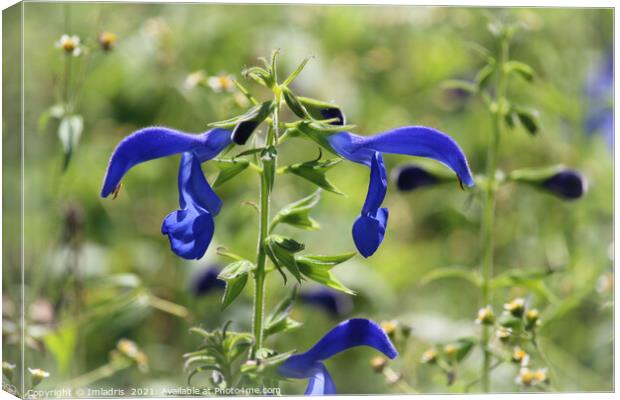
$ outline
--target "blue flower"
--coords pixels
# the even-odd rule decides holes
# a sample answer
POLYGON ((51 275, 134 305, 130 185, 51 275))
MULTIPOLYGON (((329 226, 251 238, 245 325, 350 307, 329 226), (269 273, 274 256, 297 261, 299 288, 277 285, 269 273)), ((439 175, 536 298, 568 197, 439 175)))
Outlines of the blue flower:
POLYGON ((474 186, 474 181, 466 159, 464 153, 453 139, 447 135, 434 129, 421 126, 411 126, 398 128, 368 137, 364 137, 343 131, 329 135, 303 126, 299 129, 311 138, 335 153, 351 161, 370 167, 370 182, 366 199, 361 214, 354 223, 353 230, 354 241, 360 253, 365 257, 371 256, 377 249, 384 237, 388 216, 388 208, 379 208, 387 191, 386 169, 382 157, 382 153, 388 153, 424 157, 436 160, 450 168, 456 173, 459 181, 468 186, 474 186))
POLYGON ((350 313, 353 305, 350 297, 338 291, 325 287, 320 287, 315 289, 306 291, 299 294, 299 300, 303 303, 321 308, 334 317, 343 317, 350 313))
POLYGON ((196 275, 192 281, 191 286, 192 293, 196 296, 203 296, 215 290, 220 290, 225 288, 225 281, 218 279, 221 268, 217 265, 213 265, 206 268, 201 269, 196 275))
POLYGON ((221 207, 221 201, 208 184, 201 169, 201 163, 214 157, 230 144, 230 131, 223 129, 214 129, 201 134, 195 135, 161 127, 149 127, 135 132, 121 141, 111 156, 101 192, 101 197, 106 197, 118 190, 122 178, 129 169, 142 162, 176 154, 182 153, 178 177, 179 203, 180 209, 169 214, 164 220, 162 226, 162 233, 168 235, 172 250, 177 255, 186 259, 199 259, 204 255, 215 231, 213 217, 218 214, 221 207))
POLYGON ((578 171, 568 170, 563 170, 553 175, 542 182, 542 186, 558 197, 568 200, 574 200, 583 196, 587 189, 587 182, 578 171))
POLYGON ((369 346, 381 352, 390 359, 394 359, 398 353, 386 334, 378 324, 368 319, 350 319, 339 324, 320 339, 314 346, 304 353, 292 355, 278 369, 279 373, 286 377, 300 379, 309 378, 309 383, 305 391, 305 395, 327 395, 336 393, 335 385, 323 363, 326 360, 341 352, 357 346, 369 346))

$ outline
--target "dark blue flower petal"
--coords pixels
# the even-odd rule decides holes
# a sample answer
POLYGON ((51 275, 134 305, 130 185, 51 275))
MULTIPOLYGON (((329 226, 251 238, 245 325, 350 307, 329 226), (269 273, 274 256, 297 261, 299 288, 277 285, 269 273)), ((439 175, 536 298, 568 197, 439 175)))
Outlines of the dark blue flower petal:
POLYGON ((440 182, 438 178, 419 166, 411 164, 402 166, 392 172, 392 176, 399 191, 412 191, 422 187, 435 185, 440 182))
POLYGON ((179 188, 179 201, 180 209, 169 214, 164 220, 162 226, 162 233, 168 235, 173 252, 184 259, 200 259, 206 251, 214 234, 214 223, 213 218, 219 211, 221 207, 221 201, 208 184, 201 169, 199 158, 192 153, 183 153, 179 170, 178 184, 179 188))
POLYGON ((187 152, 194 152, 201 162, 214 157, 230 143, 230 131, 218 128, 198 135, 190 134, 163 127, 148 127, 135 132, 121 141, 112 154, 108 166, 101 193, 101 197, 106 197, 115 190, 126 172, 134 166, 142 162, 175 154, 187 152))
POLYGON ((587 189, 587 182, 579 172, 572 170, 564 170, 552 176, 543 182, 542 185, 553 194, 561 198, 568 200, 574 200, 582 197, 587 189))
POLYGON ((308 305, 319 307, 334 317, 342 317, 347 315, 351 312, 353 305, 350 297, 338 291, 323 286, 318 288, 301 292, 298 297, 301 302, 308 305))
POLYGON ((334 150, 343 157, 355 162, 370 166, 375 152, 399 154, 431 158, 442 163, 453 170, 464 184, 468 186, 474 186, 474 181, 464 154, 458 145, 450 136, 431 128, 420 126, 409 126, 395 129, 371 136, 365 137, 346 132, 340 132, 332 135, 327 139, 334 150))
POLYGON ((369 346, 381 352, 386 356, 391 359, 395 358, 398 353, 388 337, 380 326, 376 323, 367 319, 350 319, 339 324, 324 336, 310 349, 304 353, 291 356, 279 367, 280 374, 286 377, 295 378, 307 378, 314 376, 316 368, 325 360, 345 350, 358 346, 369 346))
POLYGON ((353 224, 352 232, 355 245, 361 255, 367 258, 374 254, 380 245, 384 238, 389 212, 387 208, 381 208, 376 211, 376 214, 360 215, 353 224))
POLYGON ((371 167, 368 191, 362 210, 362 215, 375 215, 377 210, 384 201, 387 190, 387 174, 381 153, 375 152, 371 160, 371 167))
POLYGON ((309 396, 322 395, 329 395, 336 394, 336 388, 334 383, 329 373, 323 364, 319 363, 317 367, 313 370, 313 374, 310 377, 308 385, 304 394, 309 396))
POLYGON ((225 289, 225 281, 218 279, 221 268, 217 265, 213 265, 202 269, 193 277, 191 284, 191 291, 196 296, 203 296, 215 290, 225 289))

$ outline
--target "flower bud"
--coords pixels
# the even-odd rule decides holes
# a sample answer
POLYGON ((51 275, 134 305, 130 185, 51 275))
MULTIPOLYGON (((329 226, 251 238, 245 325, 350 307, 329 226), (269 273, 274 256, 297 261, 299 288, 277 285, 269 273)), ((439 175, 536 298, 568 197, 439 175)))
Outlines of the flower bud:
POLYGON ((31 384, 32 388, 36 387, 42 380, 50 376, 49 372, 43 370, 38 368, 34 369, 30 368, 28 368, 28 370, 31 375, 31 384))
POLYGON ((117 40, 117 35, 113 33, 109 32, 102 32, 98 37, 98 41, 103 51, 107 52, 113 49, 114 46, 117 40))
POLYGON ((527 311, 525 315, 526 329, 530 330, 534 329, 539 322, 539 318, 540 312, 536 309, 531 309, 527 311))
POLYGON ((238 145, 244 145, 254 131, 267 117, 270 114, 273 107, 273 101, 267 101, 249 110, 245 115, 241 117, 239 121, 234 128, 231 135, 231 140, 238 145))
POLYGON ((492 309, 490 305, 487 305, 486 307, 479 309, 477 317, 475 322, 479 324, 486 325, 492 325, 495 321, 495 316, 492 309))
POLYGON ((582 197, 587 189, 587 182, 581 174, 573 170, 564 170, 554 175, 542 182, 542 185, 553 194, 566 200, 574 200, 582 197))
POLYGON ((504 327, 499 327, 496 332, 496 336, 499 340, 503 342, 507 342, 510 338, 512 334, 512 329, 504 327))
POLYGON ((377 356, 377 357, 372 358, 370 363, 373 369, 376 373, 381 373, 384 369, 387 364, 387 360, 386 358, 381 356, 377 356))
POLYGON ((2 364, 2 369, 3 373, 9 381, 11 381, 13 377, 13 371, 16 367, 16 365, 12 364, 8 363, 10 362, 3 361, 2 364))
POLYGON ((346 125, 346 118, 340 107, 334 104, 325 102, 322 101, 304 97, 297 97, 298 100, 313 118, 318 120, 331 119, 337 119, 336 121, 329 123, 332 125, 346 125))
POLYGON ((504 304, 504 309, 514 316, 519 318, 523 315, 525 308, 525 300, 522 298, 517 298, 508 303, 504 304))
POLYGON ((431 364, 437 362, 438 352, 433 348, 427 350, 422 354, 421 358, 421 362, 424 363, 431 364))
POLYGON ((421 167, 413 164, 409 164, 396 168, 392 174, 392 179, 396 184, 399 191, 412 191, 422 187, 435 185, 440 183, 440 179, 432 173, 421 167))
POLYGON ((221 74, 216 76, 212 76, 207 79, 207 84, 214 92, 219 93, 224 91, 227 92, 232 92, 234 88, 234 76, 226 74, 221 74))

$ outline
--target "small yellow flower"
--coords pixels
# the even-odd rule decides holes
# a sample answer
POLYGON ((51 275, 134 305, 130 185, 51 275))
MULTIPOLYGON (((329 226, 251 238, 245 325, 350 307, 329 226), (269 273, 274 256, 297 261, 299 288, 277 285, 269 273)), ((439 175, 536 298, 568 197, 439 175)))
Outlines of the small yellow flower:
POLYGON ((516 377, 515 381, 518 385, 519 384, 526 386, 529 386, 533 384, 535 379, 535 375, 533 371, 532 371, 528 368, 521 368, 518 376, 516 377))
POLYGON ((32 387, 34 387, 38 385, 42 380, 50 376, 50 373, 39 368, 31 369, 33 368, 28 368, 28 370, 31 375, 31 381, 32 387))
POLYGON ((203 70, 199 70, 192 73, 187 76, 183 84, 184 88, 189 90, 195 88, 196 86, 203 85, 206 83, 206 76, 204 71, 203 70))
POLYGON ((427 350, 422 354, 421 361, 423 363, 433 363, 437 360, 438 352, 433 348, 427 350))
POLYGON ((513 316, 520 317, 522 316, 525 308, 525 300, 522 298, 517 298, 508 303, 504 304, 504 309, 512 314, 513 316))
POLYGON ((446 356, 450 358, 456 355, 457 349, 455 345, 451 344, 446 344, 443 349, 446 356))
POLYGON ((98 41, 104 51, 111 51, 114 46, 117 40, 117 35, 113 33, 109 32, 102 32, 98 37, 98 41))
POLYGON ((228 92, 232 92, 235 86, 234 83, 234 77, 231 75, 225 74, 221 74, 217 76, 212 76, 207 79, 207 84, 214 92, 219 93, 224 91, 228 92))
POLYGON ((512 334, 512 329, 510 328, 503 327, 499 327, 496 332, 496 337, 500 339, 500 341, 504 342, 508 340, 512 334))
POLYGON ((512 358, 513 362, 515 362, 521 365, 521 366, 525 366, 528 364, 529 360, 529 356, 523 349, 518 346, 516 346, 513 350, 512 358))
POLYGON ((122 339, 118 341, 117 345, 117 349, 124 355, 132 359, 135 359, 139 352, 139 348, 137 347, 136 343, 130 340, 126 339, 122 339))
POLYGON ((383 357, 379 356, 372 358, 370 363, 374 371, 378 373, 381 373, 387 364, 387 359, 383 357))
POLYGON ((56 42, 55 46, 62 49, 66 53, 77 57, 81 54, 80 39, 77 35, 70 36, 66 34, 63 34, 60 39, 56 42))
POLYGON ((381 326, 385 333, 389 336, 393 336, 395 333, 398 326, 398 322, 394 320, 390 320, 392 321, 385 321, 381 322, 381 326))
POLYGON ((539 319, 540 313, 537 309, 531 309, 526 312, 525 318, 526 322, 526 328, 528 329, 532 329, 539 323, 539 319))
POLYGON ((534 372, 534 379, 536 384, 540 383, 544 383, 548 382, 547 368, 542 368, 544 369, 539 369, 534 372))
POLYGON ((486 307, 479 309, 476 320, 475 322, 478 324, 489 325, 493 324, 495 320, 495 317, 492 309, 490 305, 487 305, 486 307))

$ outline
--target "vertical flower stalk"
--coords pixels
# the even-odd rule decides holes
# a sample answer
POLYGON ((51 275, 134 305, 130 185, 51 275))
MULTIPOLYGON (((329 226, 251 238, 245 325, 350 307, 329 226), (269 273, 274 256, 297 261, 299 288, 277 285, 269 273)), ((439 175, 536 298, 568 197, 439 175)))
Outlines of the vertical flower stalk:
POLYGON ((260 193, 259 224, 259 234, 257 248, 256 270, 254 275, 255 281, 255 286, 253 316, 253 332, 255 341, 251 354, 251 358, 256 358, 256 352, 262 347, 263 334, 264 292, 266 273, 265 269, 266 259, 265 242, 269 232, 270 210, 270 196, 274 181, 275 175, 276 159, 277 155, 275 151, 270 151, 276 143, 279 132, 278 131, 280 100, 280 93, 277 87, 274 91, 275 106, 272 112, 272 120, 268 130, 265 146, 264 154, 261 154, 260 193))
MULTIPOLYGON (((493 276, 494 262, 494 241, 495 209, 497 184, 496 175, 500 136, 502 132, 504 119, 503 114, 503 108, 507 102, 505 98, 506 92, 506 81, 504 65, 508 59, 508 38, 504 35, 501 40, 501 47, 495 82, 495 100, 489 107, 492 119, 492 126, 487 153, 486 168, 486 181, 481 226, 481 258, 482 278, 481 293, 482 307, 492 303, 492 296, 490 283, 493 276)), ((491 354, 488 348, 490 336, 490 326, 483 326, 482 330, 481 345, 483 352, 483 359, 481 384, 483 392, 490 392, 491 388, 490 376, 491 366, 491 354)))

